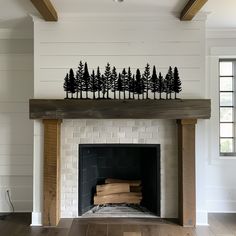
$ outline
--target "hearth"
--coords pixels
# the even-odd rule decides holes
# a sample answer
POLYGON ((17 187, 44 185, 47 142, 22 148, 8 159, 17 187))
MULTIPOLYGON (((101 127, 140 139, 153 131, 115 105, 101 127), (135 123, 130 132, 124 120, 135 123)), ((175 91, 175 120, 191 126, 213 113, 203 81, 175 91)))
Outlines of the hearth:
MULTIPOLYGON (((81 216, 93 208, 94 210, 94 205, 93 198, 96 191, 96 184, 104 184, 106 178, 133 180, 141 180, 142 184, 142 194, 143 198, 141 202, 140 209, 146 209, 154 215, 160 216, 160 144, 85 144, 81 144, 79 147, 79 186, 78 190, 79 202, 79 216, 81 216)), ((109 209, 115 209, 117 212, 117 207, 115 208, 110 207, 109 209)))

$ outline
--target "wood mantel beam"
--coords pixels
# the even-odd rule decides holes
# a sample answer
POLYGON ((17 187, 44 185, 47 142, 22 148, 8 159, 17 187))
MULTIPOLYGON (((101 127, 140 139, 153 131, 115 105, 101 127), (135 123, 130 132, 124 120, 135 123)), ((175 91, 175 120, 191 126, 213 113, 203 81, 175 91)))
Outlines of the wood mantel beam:
POLYGON ((50 0, 31 0, 31 1, 35 7, 46 21, 58 21, 58 16, 56 11, 53 5, 50 0))
POLYGON ((208 0, 189 0, 188 2, 181 13, 180 20, 183 21, 188 21, 192 20, 195 16, 200 10, 207 1, 208 0))

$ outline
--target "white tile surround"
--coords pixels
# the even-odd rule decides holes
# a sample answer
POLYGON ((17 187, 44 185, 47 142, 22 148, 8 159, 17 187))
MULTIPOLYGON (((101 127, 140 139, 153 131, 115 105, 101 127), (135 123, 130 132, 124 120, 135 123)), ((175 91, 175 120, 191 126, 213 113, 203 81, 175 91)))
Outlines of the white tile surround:
POLYGON ((84 120, 63 120, 62 126, 61 143, 61 217, 78 217, 78 211, 78 150, 79 144, 92 143, 134 143, 161 144, 161 217, 168 217, 173 218, 178 216, 178 183, 177 176, 178 172, 177 147, 177 137, 176 120, 84 120))

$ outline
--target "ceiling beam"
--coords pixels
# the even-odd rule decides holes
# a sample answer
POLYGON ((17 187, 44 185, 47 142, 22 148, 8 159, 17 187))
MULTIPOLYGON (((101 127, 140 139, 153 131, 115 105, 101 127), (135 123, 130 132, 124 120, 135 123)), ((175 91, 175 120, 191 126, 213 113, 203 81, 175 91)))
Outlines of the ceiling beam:
POLYGON ((189 0, 188 2, 181 13, 180 20, 183 21, 189 21, 193 19, 198 12, 208 0, 189 0))
POLYGON ((56 11, 53 5, 50 0, 31 0, 31 1, 35 7, 46 21, 58 21, 58 16, 56 11))

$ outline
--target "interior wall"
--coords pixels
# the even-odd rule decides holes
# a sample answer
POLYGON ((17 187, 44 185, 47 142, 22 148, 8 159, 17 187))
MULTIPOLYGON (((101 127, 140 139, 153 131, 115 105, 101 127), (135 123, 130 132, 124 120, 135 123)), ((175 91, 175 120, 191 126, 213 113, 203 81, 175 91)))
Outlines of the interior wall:
MULTIPOLYGON (((181 22, 178 18, 171 15, 147 15, 123 14, 117 15, 85 15, 61 17, 59 22, 55 23, 45 22, 35 17, 34 22, 34 98, 54 98, 63 99, 65 95, 63 88, 64 77, 70 68, 76 69, 80 60, 87 61, 90 71, 98 66, 103 70, 107 62, 115 66, 119 72, 124 68, 131 67, 132 72, 135 72, 138 67, 143 70, 148 62, 151 66, 156 65, 157 71, 166 74, 169 66, 177 66, 182 80, 183 90, 180 96, 182 98, 205 98, 206 94, 205 83, 205 17, 201 16, 190 22, 181 22)), ((197 210, 201 213, 197 217, 198 224, 206 224, 207 220, 205 208, 205 161, 206 157, 205 146, 205 121, 199 121, 197 127, 197 143, 202 148, 196 149, 197 191, 197 210)), ((39 121, 35 121, 34 140, 34 161, 38 164, 33 167, 35 172, 34 197, 39 200, 34 202, 33 224, 40 224, 40 220, 42 205, 42 172, 38 166, 42 166, 42 139, 43 135, 42 125, 39 121), (41 196, 40 200, 37 196, 41 196)), ((71 215, 72 210, 67 212, 67 216, 71 215)))
POLYGON ((32 32, 21 30, 1 28, 0 31, 0 212, 11 212, 12 209, 8 199, 6 191, 9 190, 12 201, 16 212, 32 212, 32 200, 33 158, 33 122, 29 120, 28 102, 29 98, 33 96, 33 45, 32 32))
POLYGON ((207 208, 209 212, 236 212, 236 171, 235 173, 236 165, 236 157, 220 157, 219 152, 219 69, 219 58, 236 58, 236 35, 235 30, 209 30, 207 37, 207 53, 208 63, 207 70, 208 80, 210 84, 209 89, 209 94, 212 100, 212 117, 210 121, 210 132, 209 141, 210 139, 209 157, 207 166, 206 191, 207 208))

